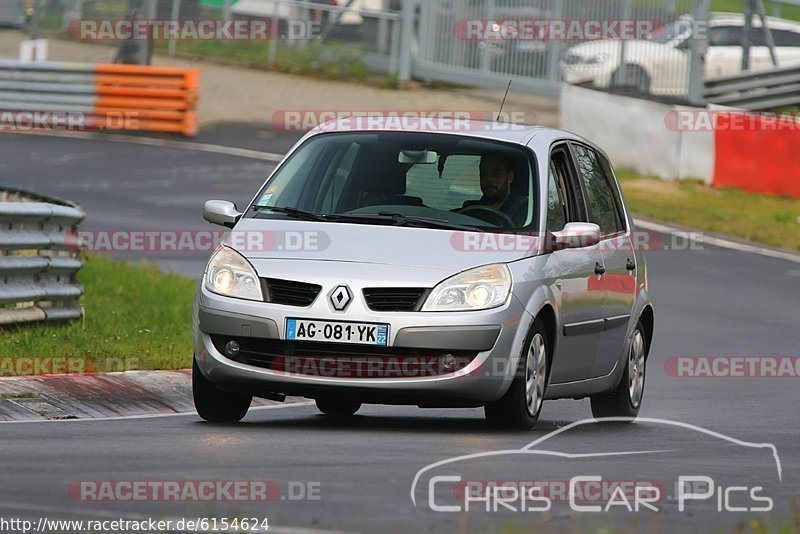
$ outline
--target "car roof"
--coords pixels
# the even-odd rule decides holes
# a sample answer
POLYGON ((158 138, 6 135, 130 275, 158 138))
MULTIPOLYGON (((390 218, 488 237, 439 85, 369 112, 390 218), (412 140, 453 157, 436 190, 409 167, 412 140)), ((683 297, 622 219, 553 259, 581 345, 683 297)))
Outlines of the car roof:
POLYGON ((527 146, 535 139, 549 140, 568 139, 579 141, 595 146, 593 143, 573 133, 558 129, 536 125, 524 125, 474 119, 464 119, 459 121, 460 129, 440 129, 414 128, 412 119, 410 127, 400 128, 390 123, 377 121, 355 120, 348 118, 341 118, 321 124, 309 132, 308 137, 333 133, 376 132, 404 132, 433 133, 445 135, 452 135, 497 141, 527 146))

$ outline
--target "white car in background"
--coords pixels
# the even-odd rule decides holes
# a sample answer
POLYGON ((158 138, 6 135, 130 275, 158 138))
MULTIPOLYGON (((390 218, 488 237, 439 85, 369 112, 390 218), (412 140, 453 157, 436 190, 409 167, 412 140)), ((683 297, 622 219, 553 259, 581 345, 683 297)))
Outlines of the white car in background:
MULTIPOLYGON (((563 57, 561 64, 563 79, 569 83, 591 83, 597 87, 608 87, 615 84, 635 87, 643 93, 670 95, 687 94, 693 21, 686 16, 657 30, 649 40, 626 41, 624 62, 620 61, 622 42, 618 40, 602 40, 581 43, 568 49, 563 57), (620 66, 625 63, 624 76, 620 66)), ((707 79, 741 72, 743 50, 741 45, 744 28, 744 15, 732 13, 713 13, 708 24, 708 48, 705 58, 707 79)), ((779 67, 800 65, 800 23, 768 16, 767 21, 773 37, 779 67)), ((751 45, 750 70, 762 70, 774 68, 760 19, 754 16, 750 39, 751 45)))
MULTIPOLYGON (((241 17, 272 18, 280 20, 299 20, 307 9, 298 7, 285 0, 239 0, 232 8, 233 14, 241 17)), ((361 12, 377 12, 387 10, 389 2, 385 0, 319 0, 315 2, 311 0, 311 2, 334 7, 338 6, 345 9, 338 18, 337 24, 345 26, 357 26, 365 22, 361 12)))
POLYGON ((0 4, 0 27, 20 27, 24 26, 26 19, 26 5, 24 0, 3 0, 0 4))

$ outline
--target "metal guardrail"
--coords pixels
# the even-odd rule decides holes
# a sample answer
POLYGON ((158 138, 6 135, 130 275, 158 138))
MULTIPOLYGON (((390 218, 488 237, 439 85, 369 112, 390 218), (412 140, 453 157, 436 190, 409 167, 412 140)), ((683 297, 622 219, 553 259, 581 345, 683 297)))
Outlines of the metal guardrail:
POLYGON ((53 62, 22 63, 10 60, 0 60, 0 111, 14 112, 18 120, 30 120, 26 113, 53 113, 70 114, 68 127, 80 129, 98 129, 171 132, 189 136, 196 135, 198 126, 196 109, 198 96, 199 71, 195 69, 109 64, 89 65, 53 62))
POLYGON ((705 83, 704 96, 707 102, 753 111, 762 111, 800 105, 800 66, 761 71, 749 71, 739 74, 716 78, 707 79, 705 83))
POLYGON ((84 211, 73 203, 45 197, 24 191, 4 189, 0 191, 0 327, 35 322, 55 322, 82 318, 83 312, 79 300, 83 293, 83 286, 76 281, 76 275, 83 264, 75 237, 78 224, 82 221, 85 215, 84 211))

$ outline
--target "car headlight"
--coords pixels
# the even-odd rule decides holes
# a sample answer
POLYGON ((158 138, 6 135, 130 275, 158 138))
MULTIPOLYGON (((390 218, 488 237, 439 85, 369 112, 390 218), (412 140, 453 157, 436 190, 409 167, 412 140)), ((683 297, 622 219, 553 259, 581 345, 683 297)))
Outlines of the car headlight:
POLYGON ((605 62, 608 57, 606 53, 600 53, 585 59, 585 63, 588 64, 600 64, 604 62, 605 62))
POLYGON ((224 296, 243 299, 260 301, 264 300, 263 294, 258 276, 254 269, 242 255, 227 247, 222 247, 214 254, 207 267, 205 279, 205 287, 210 291, 224 296))
POLYGON ((507 300, 511 290, 512 280, 510 271, 506 265, 496 264, 477 268, 461 273, 442 282, 434 288, 421 311, 473 311, 489 309, 503 305, 507 300))

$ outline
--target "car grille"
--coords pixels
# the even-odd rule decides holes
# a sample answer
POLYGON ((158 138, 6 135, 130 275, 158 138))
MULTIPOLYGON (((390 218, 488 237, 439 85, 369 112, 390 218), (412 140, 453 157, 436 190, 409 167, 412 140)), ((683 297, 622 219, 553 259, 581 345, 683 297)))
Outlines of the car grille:
POLYGON ((225 346, 232 338, 225 336, 211 335, 212 342, 219 352, 235 362, 289 374, 334 378, 369 379, 414 378, 451 374, 462 370, 478 356, 476 351, 444 351, 437 349, 382 347, 305 342, 288 342, 279 340, 252 338, 235 338, 239 345, 239 351, 234 357, 225 353, 225 346), (456 365, 446 368, 443 362, 446 356, 454 356, 456 365))
POLYGON ((322 289, 322 286, 318 285, 300 282, 274 279, 265 279, 264 283, 266 287, 267 302, 283 305, 301 307, 308 307, 315 301, 322 289))
POLYGON ((429 290, 422 288, 372 288, 363 290, 363 295, 370 310, 381 312, 397 312, 418 311, 424 303, 424 297, 427 297, 429 290))

